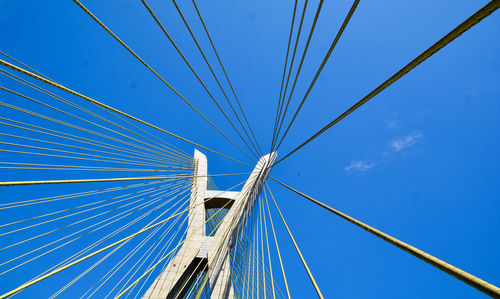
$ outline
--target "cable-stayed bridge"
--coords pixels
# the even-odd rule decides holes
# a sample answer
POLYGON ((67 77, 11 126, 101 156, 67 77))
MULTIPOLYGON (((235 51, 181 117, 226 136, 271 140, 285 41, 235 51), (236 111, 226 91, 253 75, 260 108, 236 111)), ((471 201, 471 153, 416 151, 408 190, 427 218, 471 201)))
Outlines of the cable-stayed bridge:
POLYGON ((322 289, 328 287, 318 283, 286 219, 286 211, 282 210, 268 183, 272 181, 344 220, 489 296, 500 298, 500 288, 472 274, 338 210, 272 176, 272 169, 313 141, 432 56, 500 8, 500 1, 492 0, 468 17, 346 110, 289 152, 278 152, 358 7, 360 0, 353 1, 305 92, 294 105, 290 105, 324 2, 294 1, 279 95, 271 140, 265 147, 256 134, 235 89, 200 10, 194 0, 192 6, 200 24, 203 36, 209 40, 210 47, 204 49, 182 8, 173 0, 174 7, 217 87, 212 88, 170 33, 150 5, 144 0, 140 3, 197 81, 207 100, 216 106, 227 127, 217 125, 161 73, 80 1, 74 0, 76 7, 166 87, 216 134, 225 140, 221 150, 204 145, 194 137, 181 136, 176 128, 163 128, 124 110, 108 105, 106 99, 92 97, 61 83, 60 78, 51 78, 9 53, 0 52, 0 112, 1 191, 5 192, 0 202, 0 298, 21 297, 73 297, 204 298, 292 298, 294 287, 287 282, 286 261, 292 258, 282 253, 277 226, 285 231, 315 295, 323 299, 322 289), (247 171, 227 173, 212 172, 212 159, 224 159, 247 171), (228 188, 218 188, 216 181, 223 178, 233 178, 239 182, 228 188), (315 11, 307 29, 305 19, 307 7, 315 11), (227 149, 235 150, 242 159, 234 157, 227 149), (210 62, 208 51, 217 59, 210 62), (218 75, 214 68, 223 70, 218 75))

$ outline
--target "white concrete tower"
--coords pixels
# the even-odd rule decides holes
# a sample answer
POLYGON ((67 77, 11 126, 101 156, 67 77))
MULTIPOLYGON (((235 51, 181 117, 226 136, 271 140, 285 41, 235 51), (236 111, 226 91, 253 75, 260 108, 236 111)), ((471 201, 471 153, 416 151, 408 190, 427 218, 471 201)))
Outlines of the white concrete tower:
POLYGON ((187 231, 187 237, 176 255, 145 293, 142 298, 183 298, 201 271, 205 271, 208 280, 209 290, 211 298, 236 298, 231 280, 230 261, 230 255, 232 244, 236 240, 250 213, 276 158, 276 151, 260 158, 257 164, 242 188, 240 192, 228 191, 207 190, 207 160, 205 155, 195 149, 194 158, 194 175, 191 192, 189 217, 187 231), (206 212, 207 208, 230 208, 222 220, 214 236, 207 236, 205 224, 206 220, 206 212))

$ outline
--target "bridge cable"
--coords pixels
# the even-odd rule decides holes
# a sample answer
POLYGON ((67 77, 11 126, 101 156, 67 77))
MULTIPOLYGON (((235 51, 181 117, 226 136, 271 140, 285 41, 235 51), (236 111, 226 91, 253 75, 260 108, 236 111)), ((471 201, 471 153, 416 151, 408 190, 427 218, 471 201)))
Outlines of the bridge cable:
MULTIPOLYGON (((82 296, 82 298, 91 290, 95 287, 97 288, 89 294, 89 298, 107 282, 125 263, 118 263, 112 268, 93 286, 82 296)), ((163 247, 153 260, 148 267, 152 265, 161 255, 164 252, 170 247, 172 243, 175 238, 179 233, 181 228, 184 225, 188 218, 184 218, 184 220, 177 226, 177 230, 171 236, 168 241, 164 242, 165 245, 163 247)), ((164 232, 163 235, 166 236, 174 226, 178 222, 180 218, 177 218, 172 224, 167 231, 164 232)), ((137 293, 140 293, 144 284, 143 284, 137 293)), ((164 237, 162 235, 161 239, 162 241, 164 237)), ((156 246, 160 243, 158 242, 155 246, 156 246)), ((130 255, 130 259, 131 257, 134 255, 130 255)), ((145 280, 148 280, 149 276, 148 278, 145 280)))
MULTIPOLYGON (((98 202, 92 203, 95 204, 104 202, 102 205, 75 212, 73 213, 57 217, 57 218, 47 220, 34 224, 19 228, 6 232, 0 234, 2 236, 14 233, 49 223, 84 213, 98 209, 134 198, 139 196, 139 195, 128 198, 127 199, 126 195, 122 195, 109 199, 98 202), (111 201, 115 199, 119 199, 120 200, 111 201)), ((39 217, 33 217, 26 220, 31 220, 35 219, 39 217)), ((6 249, 6 247, 2 247, 4 248, 0 248, 0 251, 6 249)), ((80 207, 75 207, 77 208, 68 209, 65 211, 75 209, 80 207)), ((41 217, 47 215, 47 214, 40 216, 41 217)), ((88 206, 87 204, 82 206, 88 206)), ((109 210, 108 212, 113 210, 113 209, 109 210)), ((54 214, 53 212, 49 214, 54 214)), ((39 237, 40 235, 35 236, 39 237)), ((179 184, 181 183, 176 183, 179 184)), ((23 242, 25 241, 20 241, 23 242)))
POLYGON ((160 75, 120 39, 103 23, 85 7, 82 3, 77 0, 72 1, 79 6, 86 13, 118 42, 147 68, 158 78, 166 85, 180 98, 191 108, 196 112, 208 123, 214 128, 241 152, 245 155, 251 160, 253 159, 237 145, 226 135, 214 124, 186 99, 171 85, 160 75))
MULTIPOLYGON (((150 152, 157 155, 160 155, 169 159, 173 160, 182 161, 177 158, 172 158, 172 156, 167 156, 166 154, 132 143, 104 134, 78 126, 41 114, 17 106, 2 102, 0 102, 0 105, 11 109, 31 115, 35 117, 41 118, 46 120, 52 122, 68 127, 91 134, 98 136, 105 139, 110 140, 150 152)), ((35 102, 40 103, 39 101, 15 92, 13 93, 31 101, 35 102)), ((1 85, 0 89, 6 90, 1 85)))
POLYGON ((107 171, 138 172, 172 172, 176 172, 176 170, 168 169, 155 169, 133 168, 107 167, 94 167, 78 165, 39 164, 24 163, 8 162, 0 162, 0 165, 17 165, 15 166, 0 166, 0 169, 4 169, 31 170, 54 170, 77 171, 107 171))
POLYGON ((276 148, 277 151, 280 146, 297 116, 309 94, 315 84, 317 79, 322 71, 335 47, 343 33, 356 9, 358 4, 359 4, 360 0, 355 0, 352 5, 349 11, 331 45, 329 49, 315 75, 297 109, 291 120, 282 137, 276 148))
MULTIPOLYGON (((288 97, 287 103, 284 110, 277 132, 277 138, 278 138, 287 113, 291 98, 295 89, 297 81, 305 59, 307 52, 309 48, 310 42, 316 26, 322 7, 324 1, 320 0, 316 11, 315 15, 304 49, 299 65, 297 70, 297 74, 296 75, 289 94, 288 97)), ((283 98, 284 99, 285 95, 283 98)))
POLYGON ((138 118, 121 111, 91 98, 76 92, 62 85, 53 82, 43 78, 35 74, 14 65, 0 59, 0 64, 15 70, 38 80, 58 88, 69 93, 79 97, 89 102, 107 109, 145 125, 160 131, 169 135, 176 138, 191 144, 204 149, 233 161, 239 163, 243 165, 250 166, 249 164, 242 162, 201 145, 161 128, 151 124, 138 118))
MULTIPOLYGON (((19 264, 1 273, 0 276, 5 274, 17 268, 35 260, 47 254, 65 246, 78 240, 117 221, 131 215, 139 210, 156 203, 164 198, 159 196, 163 193, 168 192, 173 193, 178 191, 176 190, 161 190, 152 195, 136 200, 133 202, 98 214, 68 225, 61 227, 31 238, 26 241, 29 241, 37 238, 86 221, 127 206, 150 198, 157 197, 144 203, 142 203, 116 215, 98 222, 44 245, 9 260, 0 265, 4 265, 49 246, 89 229, 102 223, 111 220, 116 217, 135 209, 136 211, 130 213, 105 224, 91 231, 79 236, 60 245, 19 264)), ((11 245, 10 247, 23 243, 27 240, 11 245)), ((147 192, 140 195, 148 194, 153 192, 147 192)), ((125 199, 126 200, 134 198, 133 196, 125 199)), ((176 187, 181 189, 182 187, 176 187)), ((170 203, 170 200, 166 201, 170 203)), ((162 203, 162 206, 166 203, 162 203)), ((179 194, 182 194, 184 191, 179 194)))
POLYGON ((0 182, 0 187, 11 186, 30 185, 51 184, 74 183, 102 182, 130 181, 137 180, 153 180, 174 179, 189 178, 211 176, 228 176, 246 174, 248 173, 236 173, 234 174, 223 174, 207 175, 199 176, 195 175, 173 176, 155 176, 133 177, 112 178, 98 179, 80 179, 46 180, 24 181, 12 181, 0 182))
POLYGON ((35 146, 24 144, 5 142, 0 142, 0 144, 21 147, 50 151, 66 153, 75 154, 82 156, 102 158, 106 159, 100 159, 81 157, 70 156, 54 154, 50 154, 34 152, 13 150, 1 149, 0 150, 2 152, 17 153, 44 156, 75 159, 79 160, 94 161, 106 162, 111 163, 118 163, 128 165, 150 166, 157 167, 168 167, 162 164, 156 164, 144 162, 135 162, 132 160, 96 155, 77 152, 61 150, 57 149, 35 146))
MULTIPOLYGON (((63 262, 58 264, 60 265, 64 264, 70 261, 74 260, 74 258, 80 256, 84 253, 93 248, 107 239, 120 232, 124 230, 124 228, 130 227, 133 224, 137 223, 139 221, 135 220, 128 224, 123 228, 121 228, 115 231, 98 241, 93 243, 92 245, 81 251, 72 257, 68 258, 63 262)), ((144 217, 149 215, 153 212, 164 206, 167 203, 165 202, 160 205, 145 213, 139 217, 139 220, 144 218, 144 217)), ((131 240, 127 240, 114 249, 110 254, 115 253, 113 252, 117 250, 131 240)), ((91 270, 88 269, 73 280, 73 283, 91 270)), ((184 197, 175 203, 171 206, 174 207, 188 196, 184 196, 184 197)), ((105 259, 110 256, 108 255, 93 265, 100 263, 105 259)), ((155 232, 159 228, 164 226, 165 222, 163 224, 155 229, 155 232)), ((178 218, 169 226, 171 226, 180 218, 178 218)), ((155 201, 163 200, 160 198, 155 201)), ((167 211, 172 209, 170 207, 167 211)), ((48 271, 44 272, 48 274, 48 271)), ((179 208, 183 207, 181 205, 179 208)), ((55 267, 51 268, 54 269, 55 267)))
POLYGON ((217 50, 211 37, 199 10, 194 0, 191 0, 194 6, 201 23, 207 36, 212 47, 226 79, 235 98, 237 102, 240 111, 241 111, 245 121, 254 140, 262 156, 263 152, 254 133, 245 113, 238 98, 227 73, 222 62, 217 50))
MULTIPOLYGON (((83 249, 39 275, 34 279, 38 278, 63 265, 67 265, 69 263, 73 261, 95 247, 100 244, 121 232, 130 227, 155 211, 161 208, 175 199, 180 197, 183 194, 190 190, 187 188, 186 190, 182 191, 169 200, 163 202, 159 205, 148 211, 137 218, 97 241, 83 249)), ((108 223, 90 232, 91 233, 100 229, 110 224, 122 219, 135 213, 147 207, 157 203, 158 201, 163 200, 163 197, 156 196, 156 198, 133 208, 116 215, 106 220, 109 220, 126 213, 132 210, 135 210, 108 223)), ((172 206, 169 210, 185 200, 188 195, 185 195, 172 205, 172 206)), ((70 241, 70 243, 82 237, 81 236, 70 241)), ((100 223, 105 222, 101 221, 100 223)))
MULTIPOLYGON (((305 15, 307 8, 308 0, 305 0, 298 29, 296 38, 293 51, 292 53, 292 57, 288 71, 287 79, 285 85, 282 98, 277 100, 281 101, 281 105, 279 111, 277 122, 281 119, 282 109, 283 108, 289 81, 295 58, 296 52, 300 38, 303 23, 305 15)), ((271 150, 272 152, 276 141, 276 135, 275 135, 272 142, 271 146, 271 150)))
MULTIPOLYGON (((114 283, 114 285, 112 289, 110 290, 106 296, 106 297, 110 296, 111 293, 122 281, 135 266, 134 264, 134 267, 130 267, 129 271, 124 275, 122 277, 117 283, 114 283)), ((147 226, 151 225, 153 223, 167 212, 165 210, 165 212, 161 214, 151 221, 145 226, 147 226)), ((174 222, 171 223, 169 227, 170 228, 176 222, 181 218, 177 217, 174 222)), ((174 213, 178 213, 181 207, 183 206, 179 206, 175 212, 174 210, 174 213)), ((125 283, 125 286, 131 278, 131 276, 125 283)), ((188 204, 189 202, 190 201, 185 202, 188 204)), ((170 207, 167 211, 171 209, 170 207)), ((137 260, 137 261, 138 262, 140 259, 137 260)))
MULTIPOLYGON (((291 23, 290 30, 285 58, 281 83, 280 92, 278 99, 278 103, 275 117, 275 121, 271 143, 273 146, 278 123, 278 115, 280 114, 281 100, 285 78, 288 62, 289 53, 294 26, 296 13, 296 10, 298 2, 299 1, 295 0, 293 10, 291 23)), ((272 148, 271 146, 270 152, 272 152, 272 148)))
MULTIPOLYGON (((165 254, 172 244, 174 238, 180 231, 181 226, 179 226, 177 230, 164 247, 157 255, 153 261, 147 266, 147 268, 151 267, 157 261, 165 254)), ((150 272, 146 277, 146 278, 143 282, 137 293, 142 293, 142 290, 153 272, 150 272)), ((172 256, 166 259, 165 264, 159 272, 161 273, 166 269, 167 265, 171 262, 174 257, 173 254, 172 256)), ((185 232, 181 235, 184 237, 188 234, 185 232)), ((182 223, 184 224, 186 222, 187 218, 185 218, 182 223)), ((155 281, 156 286, 158 281, 155 281)), ((136 287, 134 285, 134 287, 132 290, 136 287)), ((149 295, 148 298, 150 297, 149 295)))
POLYGON ((275 243, 276 248, 278 255, 279 260, 282 274, 287 293, 288 299, 292 299, 291 298, 287 281, 283 264, 280 251, 279 248, 272 218, 270 211, 269 204, 266 193, 264 193, 264 197, 266 201, 266 205, 271 226, 275 243))
MULTIPOLYGON (((180 246, 188 240, 193 236, 194 236, 197 231, 206 225, 206 223, 211 219, 208 219, 201 225, 189 236, 185 239, 177 244, 177 246, 173 249, 166 255, 160 259, 157 263, 144 272, 140 277, 115 297, 116 299, 122 296, 129 291, 131 287, 132 287, 140 281, 143 277, 150 272, 164 260, 180 246)), ((222 194, 237 187, 237 186, 241 185, 245 183, 245 181, 242 182, 230 188, 225 191, 223 191, 214 196, 204 200, 202 202, 191 207, 187 210, 190 210, 199 205, 203 205, 206 202, 212 199, 217 197, 222 194)), ((228 204, 229 202, 225 203, 228 204)), ((2 299, 1 296, 0 299, 2 299)), ((213 214, 212 217, 214 216, 213 214)))
MULTIPOLYGON (((168 151, 161 149, 160 150, 178 158, 192 158, 168 143, 168 146, 161 144, 149 138, 137 133, 118 124, 108 119, 78 105, 71 102, 38 86, 11 73, 4 70, 0 69, 0 74, 9 78, 17 82, 29 87, 53 98, 70 106, 93 116, 107 122, 124 130, 159 145, 166 148, 168 151)), ((131 137, 114 131, 106 127, 100 126, 92 122, 85 120, 85 121, 97 126, 101 127, 107 130, 128 138, 158 149, 159 148, 150 144, 145 143, 141 141, 131 137)), ((95 106, 107 112, 111 113, 110 111, 103 108, 99 106, 95 106)), ((14 92, 10 92, 21 96, 23 96, 19 94, 14 92)), ((116 117, 113 113, 112 115, 116 117)))
MULTIPOLYGON (((188 239, 193 236, 194 236, 197 231, 204 227, 224 209, 228 207, 231 201, 228 201, 212 215, 205 220, 192 234, 188 239)), ((186 284, 191 280, 192 276, 197 272, 199 268, 202 264, 201 258, 200 261, 190 275, 186 280, 186 281, 179 290, 177 295, 182 294, 184 289, 189 286, 186 284)), ((193 252, 195 252, 186 260, 193 260, 201 249, 205 243, 201 243, 193 252)), ((166 290, 171 290, 172 286, 177 281, 173 281, 165 287, 162 285, 163 290, 160 294, 160 298, 166 290)), ((222 221, 218 221, 217 225, 215 226, 214 231, 215 231, 222 225, 222 221)), ((127 292, 122 289, 119 292, 120 295, 116 296, 119 297, 127 292)), ((201 277, 198 277, 195 282, 192 283, 194 286, 201 277)), ((208 250, 211 249, 215 242, 211 243, 208 250)), ((133 283, 136 284, 140 279, 133 283)), ((165 259, 166 255, 161 259, 165 259)), ((180 267, 176 270, 179 271, 180 267)), ((127 288, 130 289, 131 285, 127 288)), ((189 299, 189 296, 185 297, 189 299)), ((147 270, 152 269, 151 267, 147 270)), ((208 268, 206 271, 208 272, 208 268)), ((203 271, 203 269, 200 270, 203 271)))
POLYGON ((271 191, 266 181, 266 186, 278 212, 283 223, 290 237, 299 256, 315 289, 319 298, 323 299, 324 297, 321 292, 304 258, 291 232, 283 216, 271 191))
MULTIPOLYGON (((37 219, 62 213, 85 207, 92 206, 100 203, 107 202, 116 198, 112 198, 110 199, 103 199, 101 200, 88 203, 74 207, 69 208, 65 208, 61 210, 56 211, 52 211, 52 212, 27 218, 24 219, 11 222, 0 225, 0 228, 9 226, 20 223, 37 219)), ((0 247, 0 251, 1 251, 7 248, 5 247, 1 248, 0 247)), ((171 183, 171 185, 178 184, 180 184, 178 182, 176 183, 171 183)), ((158 187, 151 188, 149 189, 160 188, 160 186, 158 187)), ((168 185, 164 185, 164 187, 168 187, 168 185)))
MULTIPOLYGON (((87 293, 93 290, 88 297, 89 298, 103 286, 121 267, 125 265, 126 261, 132 257, 135 253, 132 251, 125 256, 125 261, 121 261, 117 263, 98 281, 85 293, 83 294, 81 298, 86 297, 87 293)), ((165 244, 162 250, 169 247, 174 237, 176 237, 181 228, 184 224, 188 218, 184 218, 184 220, 177 227, 176 231, 165 244)), ((181 218, 177 218, 162 235, 161 240, 163 240, 163 237, 166 236, 179 220, 181 218)))
POLYGON ((276 182, 290 190, 342 218, 352 223, 366 231, 399 248, 409 253, 423 261, 466 283, 480 291, 492 297, 500 297, 500 288, 497 287, 483 280, 449 264, 406 243, 395 238, 360 221, 337 210, 301 192, 272 177, 271 178, 276 182))
MULTIPOLYGON (((232 104, 222 86, 213 69, 196 38, 189 25, 182 12, 177 4, 175 0, 173 2, 175 6, 177 11, 190 35, 196 46, 198 50, 202 56, 211 73, 225 98, 231 109, 233 113, 236 117, 240 125, 243 129, 245 134, 250 141, 255 151, 255 152, 259 154, 259 150, 254 143, 252 139, 249 135, 246 129, 241 121, 232 104)), ((257 158, 259 158, 258 154, 256 154, 257 158)), ((260 153, 261 156, 263 155, 261 151, 260 153)))
POLYGON ((26 206, 27 205, 31 205, 62 200, 66 199, 77 198, 89 195, 102 194, 119 190, 126 190, 132 188, 152 185, 157 184, 169 181, 165 180, 163 181, 155 181, 144 183, 132 184, 123 186, 107 188, 81 192, 67 194, 55 196, 45 197, 36 199, 14 202, 10 203, 0 204, 0 209, 7 209, 26 206))
MULTIPOLYGON (((260 247, 261 252, 260 252, 262 259, 262 274, 263 288, 265 291, 267 290, 266 285, 266 277, 265 273, 266 273, 264 248, 263 233, 263 229, 262 208, 263 204, 262 202, 262 198, 260 195, 261 203, 258 207, 259 227, 260 242, 261 248, 260 247)), ((264 297, 267 297, 267 293, 266 291, 264 297)))
MULTIPOLYGON (((191 164, 188 164, 188 162, 175 164, 167 164, 167 163, 145 158, 126 155, 105 151, 84 147, 68 144, 33 138, 22 136, 11 134, 0 133, 0 135, 14 138, 32 141, 54 145, 68 148, 72 148, 89 151, 107 154, 113 155, 122 156, 135 159, 144 160, 150 163, 162 163, 158 165, 165 167, 179 169, 191 169, 191 164), (186 165, 188 167, 182 167, 186 165)), ((111 157, 107 156, 107 158, 116 159, 115 157, 111 157)), ((145 162, 143 161, 137 161, 140 162, 145 162)))
MULTIPOLYGON (((54 98, 60 99, 67 102, 71 105, 78 106, 36 85, 13 74, 0 69, 3 75, 21 83, 48 95, 54 98), (5 73, 10 74, 6 76, 5 73)), ((133 126, 139 130, 151 136, 161 142, 166 143, 165 141, 155 136, 139 127, 135 125, 115 114, 111 111, 92 103, 93 105, 97 107, 119 119, 124 121, 133 126)), ((10 58, 16 62, 26 67, 31 70, 35 73, 51 81, 55 82, 55 81, 35 70, 27 65, 16 59, 0 51, 4 55, 10 58)), ((164 147, 171 151, 173 151, 187 158, 191 157, 185 153, 181 150, 172 145, 167 143, 168 147, 162 144, 160 145, 164 147)), ((79 107, 82 109, 91 114, 104 120, 120 127, 122 127, 117 124, 112 122, 107 119, 95 114, 91 112, 86 109, 79 107)), ((141 137, 151 141, 157 144, 161 144, 142 135, 140 135, 123 127, 122 128, 128 131, 141 137)))
POLYGON ((1 54, 7 57, 17 63, 25 67, 30 70, 34 73, 39 75, 44 78, 50 81, 55 82, 55 81, 41 73, 27 65, 11 56, 1 51, 0 50, 0 54, 1 54))
MULTIPOLYGON (((73 285, 84 276, 116 252, 122 247, 129 242, 124 242, 118 246, 114 248, 114 249, 99 260, 90 266, 76 277, 61 288, 49 297, 49 299, 52 299, 58 296, 63 292, 73 285)), ((162 224, 162 225, 156 228, 139 243, 129 254, 133 252, 134 255, 137 249, 141 249, 144 244, 148 242, 151 238, 159 232, 159 230, 166 224, 162 224), (139 248, 136 247, 139 246, 139 248)), ((119 264, 123 265, 125 258, 129 256, 128 254, 118 261, 115 266, 119 264)), ((162 234, 158 240, 154 243, 156 243, 163 241, 162 234)), ((148 248, 146 252, 149 252, 152 248, 148 248)), ((171 225, 177 222, 177 218, 171 225)), ((141 258, 136 261, 138 262, 142 259, 142 255, 141 258)))
MULTIPOLYGON (((203 223, 196 229, 190 237, 196 232, 210 222, 211 219, 215 217, 225 208, 230 205, 230 201, 228 201, 212 215, 203 223)), ((162 298, 164 291, 171 290, 172 284, 176 283, 172 280, 171 284, 167 285, 166 287, 162 284, 163 291, 158 295, 162 298)), ((196 255, 203 245, 204 244, 200 244, 194 252, 189 258, 188 260, 192 260, 196 255)), ((219 221, 212 232, 215 232, 222 225, 222 221, 219 221)), ((195 269, 187 280, 188 282, 192 276, 196 271, 201 264, 199 262, 195 269)), ((182 287, 177 294, 181 294, 183 289, 187 286, 184 283, 182 287)), ((213 259, 216 260, 219 256, 219 252, 221 247, 220 245, 215 258, 213 259)), ((211 243, 208 249, 209 251, 215 244, 215 243, 211 243)), ((226 238, 222 238, 218 245, 222 244, 226 238)), ((126 293, 126 291, 122 291, 118 297, 126 293)), ((207 274, 212 268, 209 267, 206 271, 207 274)), ((234 223, 234 219, 235 218, 231 219, 231 223, 234 223)), ((138 282, 142 278, 139 278, 134 284, 138 282)), ((197 281, 202 277, 198 277, 196 281, 197 281)), ((150 268, 148 271, 152 270, 154 268, 150 268)), ((177 268, 177 274, 180 268, 177 268)), ((212 265, 217 264, 215 261, 212 265)), ((244 191, 248 193, 248 190, 244 191)), ((208 277, 208 274, 205 276, 208 277)), ((204 285, 207 282, 205 281, 204 285)), ((246 182, 242 182, 242 184, 246 182)), ((144 277, 144 273, 143 275, 142 277, 144 277)), ((165 257, 161 258, 164 259, 165 257)))
MULTIPOLYGON (((166 242, 162 249, 149 264, 146 268, 147 268, 154 264, 154 261, 158 260, 160 257, 161 252, 165 252, 172 244, 174 240, 174 238, 180 231, 180 229, 184 223, 188 220, 187 216, 181 223, 178 227, 176 233, 172 235, 168 241, 166 242)), ((146 260, 160 243, 161 242, 156 242, 156 244, 154 248, 150 251, 148 255, 141 263, 124 284, 125 285, 127 284, 142 266, 146 260)), ((137 262, 136 262, 134 266, 130 268, 129 273, 136 266, 137 262)), ((173 222, 169 228, 170 230, 175 224, 175 222, 173 222)), ((153 273, 151 272, 150 272, 147 277, 143 284, 144 286, 144 284, 149 277, 149 274, 153 273)), ((117 283, 113 289, 119 285, 117 283)), ((135 286, 130 290, 133 291, 135 287, 135 286)), ((174 221, 178 221, 181 218, 179 218, 174 221)), ((124 275, 121 280, 126 277, 124 275)), ((110 291, 108 294, 112 293, 110 291)), ((140 289, 139 292, 137 293, 140 293, 140 289)), ((173 256, 170 257, 173 258, 173 256)))
MULTIPOLYGON (((218 102, 214 97, 206 85, 191 65, 185 56, 174 41, 170 35, 166 30, 152 10, 145 0, 141 0, 142 3, 170 42, 174 47, 183 60, 200 83, 221 112, 229 123, 252 153, 257 157, 257 155, 249 145, 235 126, 228 116, 224 111, 218 102)), ((205 59, 206 59, 194 36, 191 31, 180 10, 178 11, 182 18, 192 37, 195 41, 199 51, 200 51, 205 59)), ((223 89, 209 64, 207 60, 205 60, 224 95, 226 94, 223 89)), ((226 100, 230 103, 229 101, 226 95, 226 100)), ((248 138, 250 138, 246 132, 245 132, 248 138)), ((240 123, 241 126, 241 120, 240 123)))
MULTIPOLYGON (((11 296, 23 290, 32 285, 41 281, 66 269, 90 258, 100 253, 116 246, 140 234, 166 222, 173 218, 178 216, 190 210, 199 205, 203 204, 207 201, 217 196, 215 196, 192 207, 189 207, 181 212, 175 214, 154 224, 148 226, 128 236, 110 244, 106 246, 72 262, 66 265, 60 267, 48 273, 30 281, 25 283, 18 287, 2 295, 0 295, 0 299, 3 299, 11 296)), ((219 195, 244 183, 242 182, 225 191, 222 191, 219 195)))
POLYGON ((263 196, 261 199, 262 203, 261 207, 261 211, 264 224, 265 237, 266 241, 266 245, 268 260, 269 269, 272 285, 272 293, 273 299, 276 299, 276 295, 274 278, 273 277, 272 266, 270 248, 268 234, 267 224, 265 212, 264 207, 264 203, 263 196))
MULTIPOLYGON (((155 154, 143 153, 130 149, 91 139, 46 128, 22 122, 2 117, 0 117, 1 120, 3 120, 18 124, 18 125, 2 122, 0 120, 0 124, 11 127, 24 130, 38 133, 67 140, 75 141, 81 143, 91 145, 102 148, 110 149, 115 151, 133 154, 135 158, 140 159, 146 159, 150 161, 158 162, 162 163, 171 162, 171 158, 167 156, 159 156, 155 154)), ((120 155, 130 157, 132 157, 127 155, 113 153, 116 155, 120 155)), ((41 117, 41 116, 34 115, 34 116, 41 117)), ((68 126, 70 125, 62 124, 68 126)), ((21 110, 15 109, 19 111, 21 110)))
MULTIPOLYGON (((161 261, 159 261, 155 266, 149 269, 135 282, 133 283, 135 284, 148 272, 158 265, 161 261)), ((222 244, 227 238, 229 231, 226 231, 222 239, 221 239, 219 244, 222 244)), ((209 274, 207 274, 203 279, 201 286, 205 285, 207 283, 209 274)), ((219 257, 222 246, 219 246, 215 256, 216 256, 216 260, 219 257)), ((211 218, 217 215, 229 202, 228 202, 213 215, 209 218, 211 218)), ((170 284, 167 288, 160 287, 165 290, 161 293, 160 292, 160 297, 162 296, 164 292, 170 289, 170 284)), ((130 285, 127 289, 119 294, 117 298, 121 296, 127 292, 127 290, 133 285, 130 285)), ((200 292, 204 289, 202 288, 198 290, 198 294, 194 297, 198 298, 200 296, 200 292)), ((235 220, 235 217, 234 216, 231 220, 231 227, 235 220)), ((209 267, 206 272, 208 273, 213 269, 209 267)), ((222 224, 222 222, 218 222, 216 228, 218 228, 218 226, 222 224)), ((200 277, 197 277, 195 284, 198 280, 199 282, 200 277)), ((203 226, 198 227, 197 231, 198 230, 205 225, 201 225, 203 226)), ((239 205, 238 208, 242 208, 244 206, 239 205)), ((212 244, 209 246, 211 249, 214 244, 212 244)), ((183 288, 183 290, 186 285, 185 283, 182 287, 183 288)), ((201 265, 199 264, 198 263, 197 268, 201 265)), ((213 263, 218 265, 218 262, 213 263)), ((248 190, 244 191, 242 192, 248 192, 248 190)), ((210 220, 208 220, 204 222, 206 223, 210 220)), ((239 210, 235 212, 238 213, 239 210)), ((195 257, 193 255, 191 258, 195 257)), ((200 247, 201 249, 201 244, 200 247)), ((192 276, 193 272, 191 275, 192 276)))
POLYGON ((433 45, 419 55, 413 60, 379 86, 343 113, 300 145, 286 155, 274 164, 275 165, 279 163, 297 151, 326 131, 341 120, 360 107, 406 74, 428 58, 430 57, 448 44, 492 13, 500 7, 500 0, 492 0, 466 20, 460 24, 433 45))
MULTIPOLYGON (((229 234, 230 232, 234 231, 233 229, 238 226, 242 222, 237 222, 237 215, 244 213, 243 208, 244 210, 245 206, 241 204, 236 207, 240 210, 234 210, 233 217, 229 220, 231 221, 229 225, 230 228, 234 228, 225 231, 224 234, 220 240, 219 245, 217 251, 215 255, 217 260, 219 258, 223 247, 221 243, 228 242, 229 234)), ((210 272, 214 268, 208 268, 207 273, 200 284, 202 287, 209 281, 210 272)), ((244 196, 248 196, 252 190, 249 188, 245 188, 240 192, 245 192, 244 196)), ((194 298, 200 298, 203 288, 198 288, 198 291, 194 298)), ((243 218, 249 220, 246 214, 243 218)), ((239 216, 238 219, 242 219, 239 216)), ((237 230, 241 233, 239 229, 237 230)), ((212 246, 213 244, 209 245, 212 246)))

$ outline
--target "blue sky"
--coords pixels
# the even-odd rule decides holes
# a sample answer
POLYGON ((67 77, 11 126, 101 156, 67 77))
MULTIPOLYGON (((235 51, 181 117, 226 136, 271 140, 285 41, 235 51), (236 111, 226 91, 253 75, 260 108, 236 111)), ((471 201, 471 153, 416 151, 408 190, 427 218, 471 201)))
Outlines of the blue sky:
MULTIPOLYGON (((500 261, 498 255, 500 244, 500 154, 500 42, 500 13, 496 12, 473 28, 314 141, 275 167, 273 176, 319 200, 491 283, 500 286, 500 261)), ((213 149, 241 160, 246 158, 220 136, 71 1, 40 2, 36 1, 0 1, 0 50, 12 55, 68 87, 213 149)), ((362 1, 277 155, 283 156, 365 95, 448 32, 484 5, 488 1, 362 1)), ((331 298, 480 298, 484 296, 476 290, 314 205, 274 183, 269 183, 325 296, 331 298)), ((261 145, 269 149, 293 4, 289 1, 217 1, 198 3, 227 70, 261 145)), ((139 1, 89 1, 82 2, 209 118, 237 141, 236 136, 139 1)), ((325 1, 292 102, 293 111, 304 93, 352 2, 342 1, 325 1)), ((203 78, 211 77, 170 1, 151 0, 150 5, 203 78)), ((284 230, 279 228, 291 287, 297 298, 314 298, 314 292, 284 230)), ((210 173, 230 173, 250 170, 207 152, 210 173)), ((202 27, 196 21, 190 0, 181 4, 197 36, 203 36, 202 27)), ((311 1, 304 27, 309 28, 318 1, 311 1)), ((239 178, 220 178, 215 181, 221 187, 233 186, 239 178)), ((214 66, 216 61, 207 40, 202 39, 202 45, 214 66)), ((190 154, 195 147, 168 139, 190 154)), ((215 82, 206 79, 211 90, 216 90, 215 82)), ((299 44, 300 55, 305 42, 303 38, 299 44)))

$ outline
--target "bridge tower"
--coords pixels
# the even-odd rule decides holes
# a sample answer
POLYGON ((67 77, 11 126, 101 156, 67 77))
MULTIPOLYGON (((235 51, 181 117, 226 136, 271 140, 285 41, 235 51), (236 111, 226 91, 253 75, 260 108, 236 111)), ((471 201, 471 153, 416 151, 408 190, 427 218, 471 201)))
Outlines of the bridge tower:
POLYGON ((190 206, 188 218, 187 235, 176 255, 170 262, 145 293, 142 298, 184 298, 193 285, 199 275, 205 275, 206 285, 211 298, 236 298, 231 279, 230 258, 232 250, 244 226, 277 156, 276 152, 261 157, 245 183, 241 191, 229 191, 207 190, 207 160, 205 155, 195 149, 194 158, 194 176, 191 189, 190 206), (219 224, 215 232, 207 236, 206 225, 207 216, 206 209, 223 208, 228 209, 227 213, 219 224))

